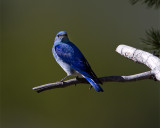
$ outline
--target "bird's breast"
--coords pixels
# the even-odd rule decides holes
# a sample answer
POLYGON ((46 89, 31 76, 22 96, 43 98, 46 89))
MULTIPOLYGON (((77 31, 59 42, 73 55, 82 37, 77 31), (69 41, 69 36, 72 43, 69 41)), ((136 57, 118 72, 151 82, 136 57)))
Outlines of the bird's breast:
POLYGON ((71 65, 63 61, 57 54, 54 47, 53 48, 53 53, 54 57, 57 62, 67 74, 68 75, 81 76, 81 74, 77 71, 71 67, 71 65))

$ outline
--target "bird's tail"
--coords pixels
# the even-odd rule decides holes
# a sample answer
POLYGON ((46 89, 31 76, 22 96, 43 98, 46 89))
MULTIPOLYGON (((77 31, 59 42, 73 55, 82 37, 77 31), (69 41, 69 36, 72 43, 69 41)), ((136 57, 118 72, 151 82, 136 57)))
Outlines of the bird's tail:
POLYGON ((100 86, 98 81, 96 79, 92 79, 88 77, 84 76, 86 80, 90 83, 97 92, 101 92, 99 91, 103 92, 103 90, 100 86))

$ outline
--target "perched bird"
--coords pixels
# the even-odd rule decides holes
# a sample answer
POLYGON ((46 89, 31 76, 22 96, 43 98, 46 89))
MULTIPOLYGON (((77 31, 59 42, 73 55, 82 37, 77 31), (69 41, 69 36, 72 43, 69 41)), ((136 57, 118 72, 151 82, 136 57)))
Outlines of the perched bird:
POLYGON ((73 75, 77 77, 80 76, 84 77, 93 87, 96 91, 101 92, 99 91, 103 92, 103 90, 100 86, 99 84, 103 84, 102 83, 97 77, 91 68, 88 62, 84 56, 78 48, 71 42, 70 41, 66 32, 65 31, 61 31, 59 32, 58 32, 55 38, 54 44, 52 49, 53 55, 57 62, 63 69, 67 74, 67 76, 62 79, 61 82, 63 82, 68 76, 73 75))

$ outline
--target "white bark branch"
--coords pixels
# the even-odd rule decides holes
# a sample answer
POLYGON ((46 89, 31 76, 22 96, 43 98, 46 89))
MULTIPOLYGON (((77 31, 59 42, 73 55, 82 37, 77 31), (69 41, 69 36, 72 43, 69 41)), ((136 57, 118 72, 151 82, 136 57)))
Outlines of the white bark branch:
POLYGON ((150 53, 146 52, 142 50, 137 49, 126 45, 119 45, 116 50, 119 54, 123 55, 123 56, 133 60, 133 61, 144 64, 150 68, 154 74, 157 80, 160 81, 160 58, 157 57, 150 53))
MULTIPOLYGON (((150 71, 141 73, 133 75, 127 76, 111 76, 101 77, 99 78, 102 83, 107 82, 127 82, 140 80, 147 79, 152 79, 156 78, 156 80, 160 81, 160 59, 157 57, 147 52, 140 50, 134 48, 126 45, 119 45, 116 50, 118 53, 130 59, 131 59, 136 62, 144 64, 150 68, 152 70, 150 71)), ((47 90, 58 88, 63 88, 72 85, 76 85, 81 83, 90 84, 85 80, 87 79, 81 78, 77 78, 79 79, 74 78, 76 79, 71 79, 63 82, 59 82, 51 83, 35 87, 32 89, 38 92, 41 92, 47 90)))

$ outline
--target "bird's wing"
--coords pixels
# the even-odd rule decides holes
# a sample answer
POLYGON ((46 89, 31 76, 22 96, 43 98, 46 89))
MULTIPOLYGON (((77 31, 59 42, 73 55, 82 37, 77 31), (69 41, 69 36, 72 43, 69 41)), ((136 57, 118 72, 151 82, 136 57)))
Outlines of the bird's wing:
POLYGON ((73 68, 79 72, 83 75, 88 77, 97 79, 100 83, 101 83, 97 78, 97 77, 93 71, 92 70, 89 64, 83 55, 80 51, 75 45, 71 43, 70 45, 68 44, 62 43, 64 44, 60 44, 55 47, 55 50, 57 54, 63 61, 67 63, 73 68))

